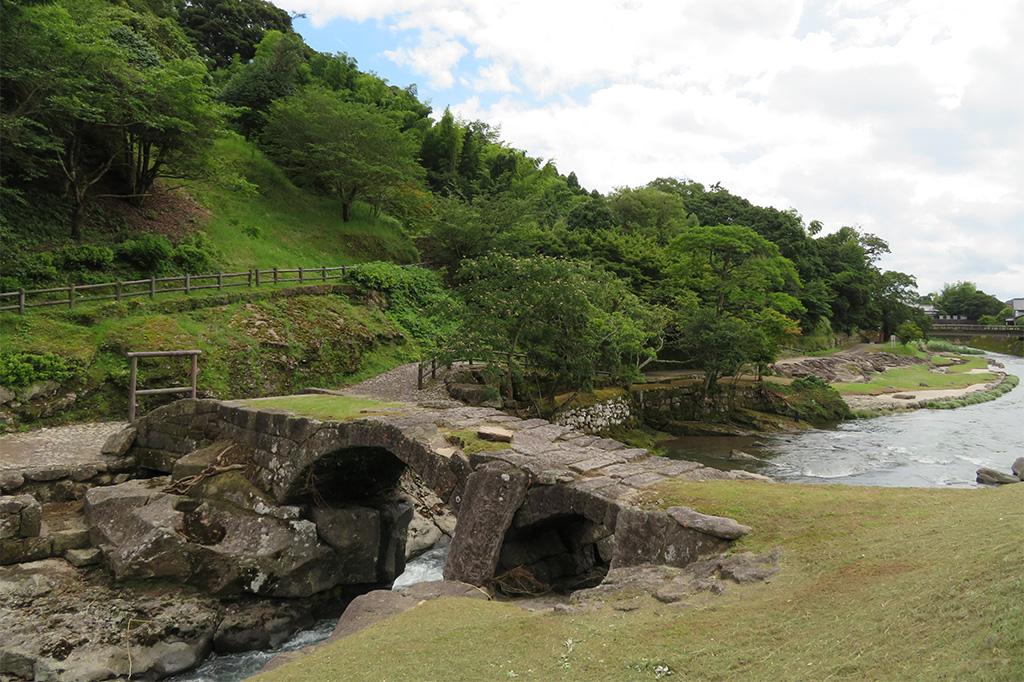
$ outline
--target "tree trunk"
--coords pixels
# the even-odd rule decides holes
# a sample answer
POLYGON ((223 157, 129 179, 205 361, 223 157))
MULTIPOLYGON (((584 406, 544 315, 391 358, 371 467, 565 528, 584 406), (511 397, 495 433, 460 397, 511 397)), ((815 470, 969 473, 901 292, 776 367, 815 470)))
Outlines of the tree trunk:
POLYGON ((76 198, 73 202, 70 214, 70 227, 71 237, 76 241, 81 241, 82 235, 81 228, 81 224, 84 211, 84 202, 76 198))
POLYGON ((352 216, 352 206, 353 202, 350 200, 342 200, 342 221, 346 223, 350 221, 352 216))

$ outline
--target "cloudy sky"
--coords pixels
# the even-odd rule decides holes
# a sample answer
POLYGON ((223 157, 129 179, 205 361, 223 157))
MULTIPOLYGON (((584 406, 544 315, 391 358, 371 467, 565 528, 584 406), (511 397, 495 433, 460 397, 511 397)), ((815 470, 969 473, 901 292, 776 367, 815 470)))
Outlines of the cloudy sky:
POLYGON ((642 184, 658 176, 686 177, 707 184, 719 183, 759 204, 797 208, 807 221, 819 219, 830 229, 853 224, 888 239, 893 251, 884 266, 917 274, 922 292, 938 289, 945 282, 968 278, 1001 297, 1024 296, 1024 53, 1013 39, 1024 35, 1024 0, 542 0, 275 0, 281 7, 307 15, 295 24, 313 48, 350 53, 361 65, 402 86, 413 83, 438 112, 448 105, 459 115, 499 125, 504 139, 536 156, 554 159, 562 172, 574 170, 585 187, 606 191, 618 186, 642 184))

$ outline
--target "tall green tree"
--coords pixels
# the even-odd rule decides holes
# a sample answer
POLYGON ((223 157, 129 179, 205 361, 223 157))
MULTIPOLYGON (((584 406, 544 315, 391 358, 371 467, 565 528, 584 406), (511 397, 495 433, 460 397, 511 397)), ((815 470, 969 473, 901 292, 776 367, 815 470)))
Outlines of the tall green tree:
POLYGON ((185 33, 201 55, 217 68, 227 66, 236 54, 244 62, 251 60, 256 52, 256 46, 267 31, 292 32, 292 20, 289 14, 266 0, 175 0, 178 19, 185 33))
POLYGON ((546 385, 549 399, 559 389, 589 387, 597 374, 604 371, 619 379, 632 378, 655 353, 660 344, 663 317, 659 311, 643 303, 617 278, 590 264, 543 256, 521 258, 492 254, 464 262, 458 273, 459 291, 466 304, 461 325, 453 337, 450 352, 455 356, 496 357, 505 361, 507 369, 505 388, 511 399, 517 378, 528 365, 546 385))
POLYGON ((69 221, 72 237, 80 238, 82 218, 88 201, 100 188, 115 196, 145 198, 159 177, 193 174, 221 121, 206 83, 206 70, 171 20, 141 14, 100 0, 80 0, 21 7, 4 2, 4 44, 19 44, 19 50, 3 50, 2 123, 5 133, 3 160, 13 164, 4 169, 25 178, 57 177, 71 206, 69 221))
POLYGON ((998 314, 1004 307, 1004 303, 994 296, 979 289, 973 282, 965 281, 960 281, 952 284, 946 284, 940 292, 933 296, 934 303, 939 310, 948 315, 956 315, 965 317, 971 320, 979 320, 982 316, 998 314))
POLYGON ((392 119, 374 107, 346 101, 338 93, 311 85, 292 96, 273 102, 260 140, 267 153, 299 183, 340 199, 341 217, 344 222, 351 220, 353 203, 358 199, 369 199, 410 186, 421 185, 423 172, 416 160, 417 143, 413 137, 400 131, 392 119))
POLYGON ((426 131, 420 151, 421 162, 427 172, 427 179, 432 191, 448 195, 459 188, 458 173, 463 148, 464 134, 463 128, 457 124, 450 110, 447 107, 438 122, 426 131))
POLYGON ((266 112, 275 100, 286 97, 297 91, 310 80, 310 68, 306 56, 308 48, 298 34, 271 30, 266 33, 256 47, 253 59, 235 70, 223 87, 222 98, 227 104, 237 108, 237 124, 241 132, 249 138, 257 136, 265 121, 266 112))

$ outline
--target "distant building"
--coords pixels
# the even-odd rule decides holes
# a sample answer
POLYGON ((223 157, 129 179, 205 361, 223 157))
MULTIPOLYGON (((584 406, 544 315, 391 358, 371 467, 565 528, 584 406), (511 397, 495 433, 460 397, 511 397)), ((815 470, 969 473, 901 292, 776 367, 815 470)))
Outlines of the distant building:
POLYGON ((945 322, 950 323, 960 321, 969 321, 967 317, 962 315, 952 315, 946 314, 941 311, 932 304, 918 304, 917 308, 932 321, 945 322))
POLYGON ((1006 325, 1024 324, 1022 320, 1024 317, 1024 297, 1011 299, 1005 303, 1013 311, 1010 317, 1006 318, 1006 325))

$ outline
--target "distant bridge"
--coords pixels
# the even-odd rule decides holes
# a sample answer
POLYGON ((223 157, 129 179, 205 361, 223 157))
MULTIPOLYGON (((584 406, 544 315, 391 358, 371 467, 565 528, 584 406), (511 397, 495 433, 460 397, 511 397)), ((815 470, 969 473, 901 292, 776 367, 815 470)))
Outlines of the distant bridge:
POLYGON ((1024 340, 1024 327, 1018 326, 969 324, 933 324, 929 332, 929 336, 952 339, 967 339, 979 336, 986 336, 1024 340))

